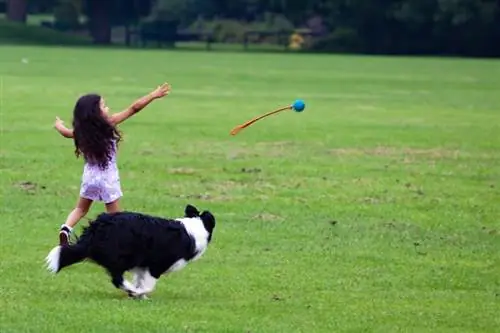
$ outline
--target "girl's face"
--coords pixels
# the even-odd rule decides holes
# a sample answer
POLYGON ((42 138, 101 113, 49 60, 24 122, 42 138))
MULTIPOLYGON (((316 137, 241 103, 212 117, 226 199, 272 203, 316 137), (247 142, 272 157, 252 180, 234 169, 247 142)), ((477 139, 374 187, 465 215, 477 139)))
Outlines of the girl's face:
POLYGON ((109 109, 106 105, 105 101, 102 97, 100 100, 100 109, 102 113, 103 116, 107 118, 109 114, 109 109))

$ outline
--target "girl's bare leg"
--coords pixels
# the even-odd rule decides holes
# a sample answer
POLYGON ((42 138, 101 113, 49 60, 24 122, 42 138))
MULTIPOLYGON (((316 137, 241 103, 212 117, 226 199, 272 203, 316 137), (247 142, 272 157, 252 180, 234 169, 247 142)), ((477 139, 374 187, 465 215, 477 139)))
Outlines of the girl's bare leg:
POLYGON ((68 244, 70 235, 74 226, 87 214, 92 204, 92 200, 80 197, 75 208, 71 211, 67 218, 65 223, 61 227, 60 231, 59 236, 60 245, 64 245, 68 244))
POLYGON ((106 204, 106 209, 108 213, 115 213, 121 211, 121 209, 119 203, 120 199, 118 199, 114 201, 106 204))

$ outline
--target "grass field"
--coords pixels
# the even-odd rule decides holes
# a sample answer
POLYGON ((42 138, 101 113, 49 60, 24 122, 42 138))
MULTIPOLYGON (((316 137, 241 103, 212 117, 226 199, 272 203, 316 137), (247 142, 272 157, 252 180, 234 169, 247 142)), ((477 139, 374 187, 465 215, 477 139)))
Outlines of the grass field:
MULTIPOLYGON (((145 51, 4 47, 0 48, 1 95, 1 153, 0 332, 382 332, 498 332, 500 305, 500 61, 262 54, 145 51), (78 264, 53 277, 43 267, 45 255, 56 244, 58 228, 76 201, 83 162, 74 158, 72 142, 59 136, 52 127, 56 114, 71 125, 71 112, 78 95, 96 90, 116 112, 166 79, 173 85, 173 93, 120 126, 125 136, 119 156, 124 208, 165 216, 180 216, 187 202, 212 211, 218 220, 213 243, 203 258, 182 271, 161 279, 151 301, 130 301, 113 287, 103 269, 89 263, 78 264), (292 102, 297 97, 308 102, 305 113, 284 113, 262 121, 231 138, 230 128, 254 116, 292 102)), ((103 205, 94 205, 89 218, 102 211, 103 205)))

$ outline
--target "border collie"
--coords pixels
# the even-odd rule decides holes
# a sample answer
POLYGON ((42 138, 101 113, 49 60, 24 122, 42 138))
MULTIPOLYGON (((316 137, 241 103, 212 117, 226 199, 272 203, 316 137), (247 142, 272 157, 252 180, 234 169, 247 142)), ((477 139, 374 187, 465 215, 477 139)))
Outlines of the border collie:
POLYGON ((76 243, 54 247, 46 257, 47 269, 55 274, 65 267, 69 266, 87 259, 106 269, 114 286, 126 292, 132 298, 146 298, 154 289, 157 281, 162 275, 183 269, 188 263, 198 259, 202 256, 211 241, 213 231, 215 227, 215 218, 209 211, 199 212, 197 208, 188 204, 185 209, 185 217, 176 219, 168 219, 135 212, 102 213, 84 229, 81 236, 76 243), (128 282, 123 276, 126 271, 133 272, 133 283, 128 282))

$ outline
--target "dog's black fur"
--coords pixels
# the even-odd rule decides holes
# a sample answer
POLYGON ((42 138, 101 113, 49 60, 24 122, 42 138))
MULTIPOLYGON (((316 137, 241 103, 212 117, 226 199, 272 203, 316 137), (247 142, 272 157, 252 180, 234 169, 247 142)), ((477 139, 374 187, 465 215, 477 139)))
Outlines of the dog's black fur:
POLYGON ((201 256, 212 239, 212 235, 215 227, 215 218, 209 211, 199 212, 197 208, 191 205, 186 205, 184 218, 176 219, 168 219, 135 212, 102 213, 85 228, 81 236, 75 244, 55 247, 47 257, 48 269, 55 273, 68 266, 89 259, 107 270, 115 287, 125 290, 130 296, 141 296, 147 294, 138 292, 140 283, 135 285, 138 289, 134 291, 128 282, 124 280, 123 274, 127 271, 141 271, 135 275, 146 273, 158 280, 162 274, 181 269, 189 262, 197 259, 201 256), (181 267, 176 267, 181 262, 181 267))

